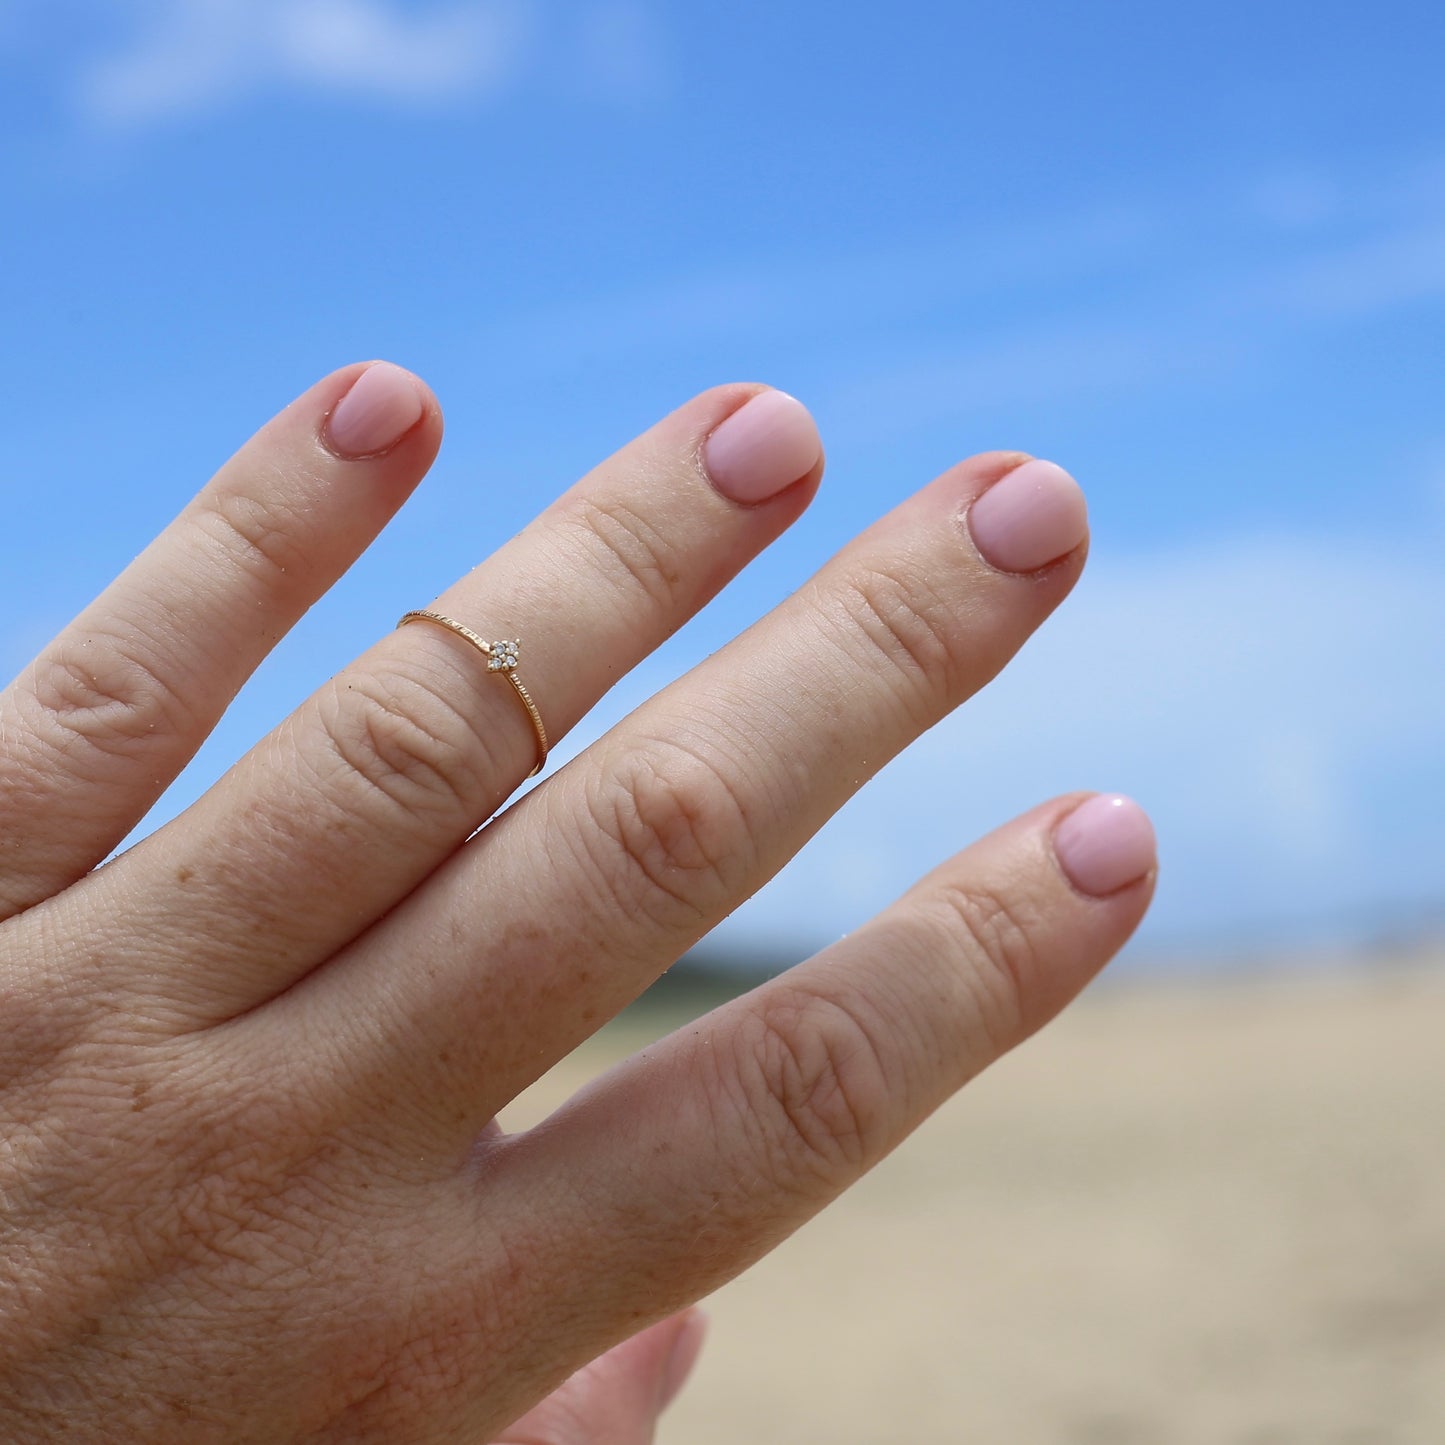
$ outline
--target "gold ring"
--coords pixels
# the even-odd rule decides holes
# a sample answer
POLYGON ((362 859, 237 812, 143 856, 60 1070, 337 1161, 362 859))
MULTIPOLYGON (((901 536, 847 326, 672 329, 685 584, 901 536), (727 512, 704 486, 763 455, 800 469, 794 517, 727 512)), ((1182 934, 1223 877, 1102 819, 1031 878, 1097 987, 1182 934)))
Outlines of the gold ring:
POLYGON ((535 732, 538 748, 538 761, 527 777, 537 776, 545 764, 549 745, 545 726, 535 702, 515 671, 519 656, 520 644, 518 640, 488 641, 467 626, 441 613, 429 610, 413 610, 404 614, 397 623, 398 628, 415 621, 431 622, 449 630, 487 657, 487 670, 504 676, 514 689, 526 710, 535 732))

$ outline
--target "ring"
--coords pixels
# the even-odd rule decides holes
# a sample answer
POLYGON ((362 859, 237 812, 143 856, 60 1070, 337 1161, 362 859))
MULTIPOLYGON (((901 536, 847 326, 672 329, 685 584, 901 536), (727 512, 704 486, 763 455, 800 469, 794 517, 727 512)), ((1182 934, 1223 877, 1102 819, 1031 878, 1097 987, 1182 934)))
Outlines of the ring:
POLYGON ((487 671, 503 675, 514 689, 526 710, 535 732, 538 748, 538 761, 527 777, 534 777, 542 771, 548 754, 548 738, 541 715, 532 697, 515 670, 519 659, 520 640, 488 641, 467 626, 441 613, 425 609, 409 611, 402 616, 397 624, 398 628, 415 621, 431 622, 452 632, 487 657, 487 671))

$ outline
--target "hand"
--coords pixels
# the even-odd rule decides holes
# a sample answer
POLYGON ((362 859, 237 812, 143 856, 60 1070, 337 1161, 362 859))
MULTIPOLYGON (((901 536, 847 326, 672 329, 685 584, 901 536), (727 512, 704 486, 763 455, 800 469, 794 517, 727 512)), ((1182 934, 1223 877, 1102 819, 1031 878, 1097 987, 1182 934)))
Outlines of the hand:
MULTIPOLYGON (((192 754, 264 654, 366 546, 429 466, 441 436, 435 399, 409 374, 384 364, 339 371, 290 406, 230 461, 160 538, 0 698, 0 974, 6 1035, 0 1067, 0 1437, 12 1442, 475 1442, 493 1438, 589 1360, 671 1316, 756 1259, 856 1179, 966 1080, 1056 1012, 1119 947, 1145 911, 1155 870, 1148 820, 1125 800, 1078 795, 1045 804, 944 864, 874 921, 789 973, 629 1061, 537 1129, 506 1138, 488 1121, 760 885, 885 761, 991 678, 1068 591, 1084 563, 1083 497, 1059 468, 998 452, 957 466, 871 528, 775 612, 646 705, 473 837, 533 767, 539 741, 516 693, 463 638, 427 621, 394 630, 324 686, 183 815, 98 869, 192 754)), ((803 511, 821 476, 820 443, 804 408, 780 393, 732 385, 699 396, 593 472, 433 605, 489 635, 522 638, 518 671, 555 739, 803 511)), ((517 1440, 642 1442, 697 1337, 686 1317, 642 1336, 530 1416, 517 1440)), ((959 758, 955 788, 988 759, 959 758)))

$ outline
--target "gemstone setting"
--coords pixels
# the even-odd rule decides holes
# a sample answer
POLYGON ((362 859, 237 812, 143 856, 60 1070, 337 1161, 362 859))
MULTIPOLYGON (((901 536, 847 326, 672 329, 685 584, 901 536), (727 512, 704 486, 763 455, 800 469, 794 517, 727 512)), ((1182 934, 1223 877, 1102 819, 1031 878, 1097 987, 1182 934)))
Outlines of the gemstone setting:
POLYGON ((518 664, 520 643, 518 640, 500 640, 490 642, 487 646, 488 660, 488 672, 509 672, 515 670, 518 664))

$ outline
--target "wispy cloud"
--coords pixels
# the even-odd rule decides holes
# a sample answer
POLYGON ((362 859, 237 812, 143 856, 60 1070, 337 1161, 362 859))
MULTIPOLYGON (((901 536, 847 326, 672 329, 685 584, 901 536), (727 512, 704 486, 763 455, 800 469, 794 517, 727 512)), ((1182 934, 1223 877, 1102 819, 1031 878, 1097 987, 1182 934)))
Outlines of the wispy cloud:
POLYGON ((1146 264, 1149 253, 1166 239, 1161 218, 1140 209, 1114 207, 1073 214, 1044 227, 1031 217, 922 238, 903 237, 878 249, 812 253, 804 257, 754 256, 704 271, 663 276, 607 294, 575 295, 492 323, 478 341, 479 350, 509 356, 509 365, 538 369, 592 365, 624 355, 668 351, 740 338, 755 341, 779 337, 901 329, 920 322, 934 328, 940 309, 1021 302, 1027 307, 1060 289, 1119 275, 1146 264))
POLYGON ((1276 278, 1270 292, 1282 307, 1290 308, 1303 316, 1329 319, 1369 314, 1380 310, 1445 297, 1445 219, 1375 236, 1362 242, 1312 258, 1276 278))
POLYGON ((504 88, 524 66, 535 18, 529 0, 469 0, 417 9, 385 0, 155 0, 140 9, 136 25, 115 51, 90 60, 76 79, 76 99, 84 114, 104 124, 138 126, 222 107, 252 94, 287 90, 371 98, 411 105, 432 105, 465 97, 489 97, 504 88))
POLYGON ((619 356, 679 357, 733 347, 748 354, 803 356, 822 400, 864 430, 893 432, 976 408, 1076 396, 1132 395, 1218 377, 1236 381, 1243 369, 1358 321, 1445 298, 1445 190, 1440 166, 1432 161, 1365 176, 1336 172, 1262 173, 1226 188, 1064 215, 1040 214, 897 243, 873 250, 738 261, 605 294, 572 296, 541 309, 499 319, 479 332, 478 354, 507 356, 509 366, 547 377, 587 370, 619 356))

